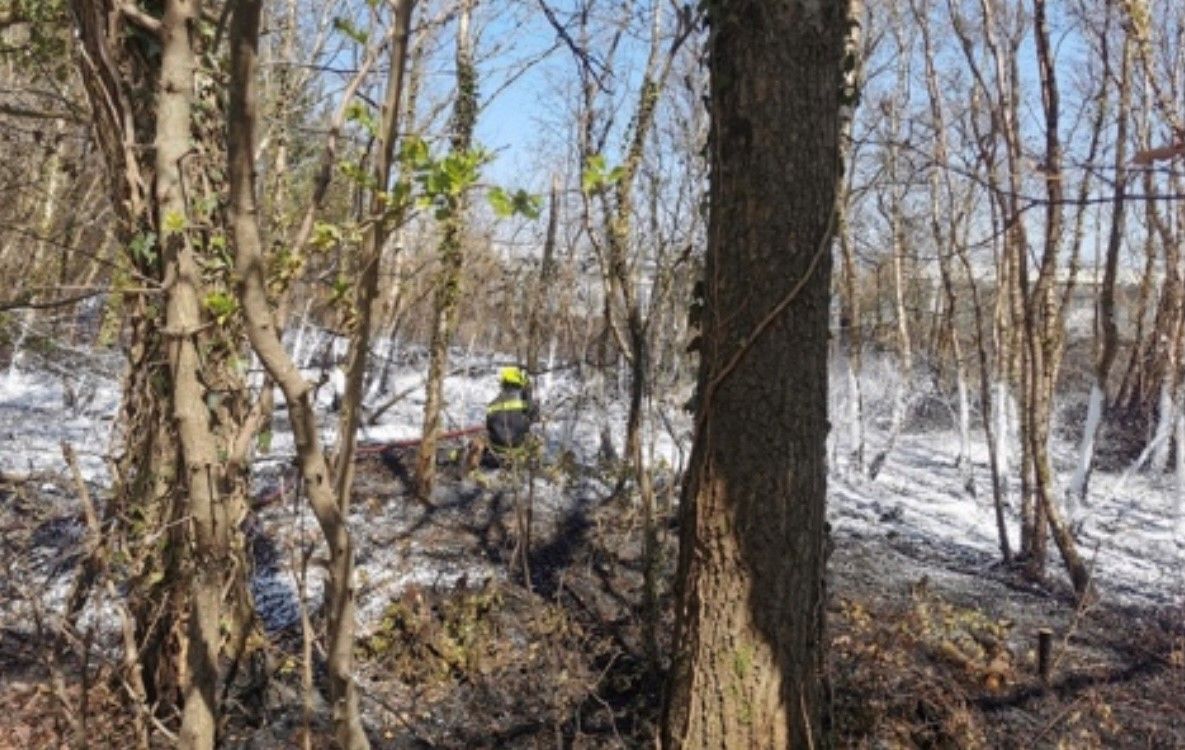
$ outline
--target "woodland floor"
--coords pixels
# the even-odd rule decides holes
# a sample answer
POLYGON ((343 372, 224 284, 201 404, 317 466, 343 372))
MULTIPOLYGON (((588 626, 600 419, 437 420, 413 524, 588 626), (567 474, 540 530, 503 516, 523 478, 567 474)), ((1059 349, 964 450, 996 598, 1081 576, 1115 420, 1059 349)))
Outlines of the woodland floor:
MULTIPOLYGON (((829 568, 829 731, 840 748, 1185 748, 1185 517, 1167 478, 1100 467, 1092 504, 1074 523, 1099 581, 1100 598, 1085 608, 1075 608, 1055 557, 1046 584, 1025 583, 1018 571, 999 565, 990 503, 963 493, 949 425, 920 424, 903 434, 875 483, 833 455, 828 516, 834 531, 829 568), (1036 638, 1043 627, 1054 632, 1054 669, 1048 686, 1036 677, 1036 638)), ((625 498, 612 498, 617 476, 596 462, 600 426, 623 423, 623 405, 587 396, 596 390, 574 376, 550 388, 547 465, 530 484, 535 509, 529 583, 507 569, 515 537, 514 486, 526 497, 524 478, 484 470, 463 481, 449 468, 431 509, 408 499, 399 455, 374 456, 360 462, 351 524, 356 532, 360 679, 364 717, 375 748, 652 748, 662 686, 647 662, 641 619, 640 513, 625 498)), ((9 371, 0 393, 0 693, 0 749, 82 746, 134 747, 111 673, 119 622, 109 593, 96 598, 81 623, 93 640, 53 651, 52 628, 75 576, 84 531, 76 491, 57 446, 63 439, 73 444, 93 496, 102 501, 111 422, 118 402, 118 362, 101 368, 79 353, 79 362, 51 359, 44 370, 9 371)), ((246 520, 261 638, 226 695, 224 748, 328 748, 328 710, 318 689, 303 710, 301 600, 308 601, 315 631, 324 577, 316 546, 319 535, 306 507, 285 495, 292 440, 279 420, 272 457, 258 461, 257 505, 246 520), (309 551, 303 598, 299 561, 309 551)), ((673 477, 682 466, 688 426, 663 418, 667 433, 656 434, 656 486, 664 518, 673 519, 673 477)), ((407 361, 389 390, 413 393, 365 438, 380 441, 415 435, 423 403, 413 394, 422 368, 407 361)), ((492 369, 482 363, 445 385, 455 427, 481 421, 492 369)), ((677 530, 672 520, 662 526, 662 581, 672 580, 677 530)), ((1054 456, 1063 477, 1072 465, 1072 423, 1054 456)), ((868 403, 890 403, 872 388, 890 380, 871 372, 868 403)), ((975 446, 976 476, 986 477, 985 449, 975 446)), ((660 638, 670 635, 669 600, 665 600, 660 638)), ((869 447, 885 440, 874 414, 869 447)), ((313 682, 323 685, 322 666, 314 656, 313 682)), ((674 393, 670 416, 687 395, 674 393)))
MULTIPOLYGON (((575 466, 538 482, 530 588, 506 570, 514 533, 513 499, 496 471, 462 483, 452 478, 432 510, 405 500, 391 463, 372 460, 361 463, 354 527, 364 530, 359 544, 360 612, 365 635, 359 649, 364 714, 375 748, 578 748, 651 747, 660 702, 659 683, 647 670, 640 618, 639 514, 609 496, 610 484, 590 468, 575 466), (400 597, 382 598, 381 575, 399 576, 400 597), (553 502, 556 485, 567 502, 553 502)), ((978 549, 904 533, 889 517, 879 528, 837 526, 829 567, 831 727, 837 747, 876 748, 1185 748, 1185 612, 1167 606, 1130 608, 1101 601, 1079 610, 1057 585, 1034 587, 978 549), (1055 669, 1047 687, 1035 675, 1036 631, 1053 630, 1055 669)), ((301 708, 299 602, 294 581, 280 581, 281 558, 295 550, 294 513, 281 501, 257 509, 250 527, 267 637, 231 692, 224 747, 301 748, 307 731, 311 747, 328 747, 325 704, 316 695, 307 723, 301 708)), ((61 663, 64 682, 55 689, 45 637, 39 635, 38 610, 7 607, 0 639, 0 748, 63 747, 78 714, 80 665, 76 659, 61 663)), ((77 541, 76 519, 61 479, 45 475, 0 484, 5 603, 53 588, 51 581, 68 580, 77 541)), ((87 747, 125 746, 127 727, 114 720, 112 687, 101 679, 99 648, 87 668, 87 747)), ((663 538, 668 581, 676 530, 668 523, 663 538)))

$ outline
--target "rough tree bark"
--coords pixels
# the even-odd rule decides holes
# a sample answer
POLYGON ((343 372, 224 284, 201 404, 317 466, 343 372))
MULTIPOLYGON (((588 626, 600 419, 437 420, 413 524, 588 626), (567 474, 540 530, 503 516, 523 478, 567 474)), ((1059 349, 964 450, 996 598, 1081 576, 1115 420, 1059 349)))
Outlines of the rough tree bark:
POLYGON ((663 723, 664 747, 804 748, 821 745, 825 464, 828 335, 831 246, 841 169, 839 139, 848 2, 771 2, 720 0, 708 4, 712 118, 710 220, 694 448, 682 502, 675 650, 663 723))

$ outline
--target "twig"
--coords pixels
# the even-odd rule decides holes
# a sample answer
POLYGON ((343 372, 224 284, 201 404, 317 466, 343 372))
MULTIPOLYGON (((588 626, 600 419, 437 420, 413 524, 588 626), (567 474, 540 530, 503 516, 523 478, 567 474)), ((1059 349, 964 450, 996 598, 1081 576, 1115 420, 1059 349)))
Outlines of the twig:
POLYGON ((77 458, 72 447, 67 441, 63 440, 60 445, 64 459, 68 466, 82 507, 87 531, 86 536, 86 554, 67 602, 64 618, 66 627, 72 629, 104 567, 103 554, 103 538, 99 518, 89 491, 78 464, 77 458))
POLYGON ((120 614, 121 628, 124 649, 123 662, 124 673, 121 677, 121 683, 134 708, 133 719, 139 747, 143 750, 147 750, 150 746, 148 728, 144 721, 147 717, 154 725, 175 743, 176 737, 160 724, 147 705, 146 692, 142 675, 142 666, 136 641, 134 621, 124 602, 119 596, 112 581, 107 579, 107 590, 120 614))
POLYGON ((607 68, 603 62, 594 58, 591 53, 575 42, 565 27, 556 16, 554 11, 545 0, 538 0, 539 5, 545 16, 559 37, 570 50, 574 56, 603 93, 608 93, 609 90, 604 81, 607 68))
POLYGON ((71 728, 72 741, 70 745, 81 749, 85 747, 85 735, 79 720, 77 709, 72 703, 66 690, 65 680, 60 664, 63 637, 60 632, 48 633, 42 599, 27 590, 19 582, 16 586, 21 596, 30 606, 36 642, 52 644, 42 651, 43 663, 50 676, 50 691, 55 699, 60 703, 60 717, 56 717, 64 720, 71 728))
MULTIPOLYGON (((312 550, 304 541, 304 517, 300 510, 299 500, 300 492, 295 492, 294 497, 294 509, 298 522, 297 538, 299 545, 299 565, 296 565, 298 550, 293 548, 293 575, 297 582, 298 604, 301 625, 302 647, 302 702, 303 746, 304 750, 311 750, 312 693, 313 689, 312 661, 313 639, 312 627, 307 604, 307 579, 308 565, 312 550)), ((282 501, 284 493, 284 480, 281 475, 279 493, 282 501)))
MULTIPOLYGON (((609 723, 614 735, 620 746, 625 746, 625 742, 618 729, 613 708, 609 703, 605 700, 593 689, 589 694, 591 698, 601 705, 603 709, 607 712, 609 723)), ((594 686, 599 684, 605 677, 610 669, 616 661, 615 654, 594 682, 594 686)))
POLYGON ((172 743, 176 745, 178 739, 178 735, 165 726, 159 718, 155 716, 153 712, 147 710, 146 714, 153 726, 172 743))
POLYGON ((413 723, 400 711, 375 694, 371 692, 355 678, 354 682, 360 694, 385 710, 393 716, 410 731, 415 735, 416 741, 424 744, 430 747, 437 747, 437 745, 430 740, 419 733, 413 723))
POLYGON ((49 110, 34 109, 6 103, 7 104, 0 104, 0 114, 16 117, 21 117, 33 119, 43 119, 62 120, 74 123, 81 123, 85 122, 74 113, 60 112, 56 112, 49 110))
POLYGON ((1082 701, 1084 696, 1079 695, 1066 708, 1051 719, 1036 735, 1033 739, 1030 746, 1036 747, 1044 737, 1068 716, 1078 705, 1082 701))
MULTIPOLYGON (((1097 598, 1087 595, 1080 597, 1076 605, 1074 615, 1064 637, 1061 641, 1059 653, 1053 660, 1051 671, 1057 669, 1062 660, 1068 652, 1069 642, 1080 626, 1092 604, 1097 603, 1097 598)), ((1094 573, 1098 559, 1099 545, 1096 544, 1088 572, 1088 580, 1092 582, 1093 589, 1094 573)))
POLYGON ((81 503, 88 532, 88 545, 97 546, 101 537, 101 531, 97 513, 87 486, 83 477, 73 447, 64 439, 60 444, 64 459, 71 473, 72 478, 81 503))

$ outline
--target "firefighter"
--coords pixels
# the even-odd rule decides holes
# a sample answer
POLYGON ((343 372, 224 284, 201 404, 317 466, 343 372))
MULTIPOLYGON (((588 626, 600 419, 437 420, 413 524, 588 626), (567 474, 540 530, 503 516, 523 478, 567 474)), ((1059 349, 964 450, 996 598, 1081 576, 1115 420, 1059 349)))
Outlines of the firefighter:
POLYGON ((494 454, 494 459, 522 451, 528 437, 531 423, 538 420, 538 408, 532 398, 527 374, 518 366, 502 367, 499 372, 500 394, 488 405, 486 422, 489 445, 494 454))

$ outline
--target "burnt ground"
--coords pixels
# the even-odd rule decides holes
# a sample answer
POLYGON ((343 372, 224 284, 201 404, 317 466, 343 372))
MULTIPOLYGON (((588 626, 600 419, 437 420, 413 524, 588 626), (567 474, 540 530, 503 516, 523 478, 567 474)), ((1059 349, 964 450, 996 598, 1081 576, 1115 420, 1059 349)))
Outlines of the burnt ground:
MULTIPOLYGON (((515 536, 514 497, 498 473, 481 474, 480 481, 449 479, 432 509, 410 501, 389 465, 373 460, 361 463, 354 524, 359 531, 359 600, 363 634, 358 651, 365 720, 377 748, 652 748, 662 683, 648 666, 641 619, 640 514, 625 499, 609 499, 614 479, 590 467, 568 466, 539 481, 529 579, 507 571, 515 536)), ((837 532, 829 565, 829 723, 837 748, 1185 748, 1185 613, 1168 607, 1135 609, 1102 600, 1078 608, 1062 588, 1030 584, 980 551, 916 536, 887 522, 881 529, 837 532), (1047 685, 1036 676, 1036 633, 1052 630, 1054 665, 1047 685)), ((52 622, 52 596, 35 607, 17 605, 69 584, 79 536, 68 482, 46 476, 0 480, 0 527, 5 578, 0 636, 0 747, 63 747, 78 716, 86 715, 89 747, 130 745, 99 633, 84 665, 69 653, 59 656, 61 683, 54 686, 51 652, 37 618, 52 622)), ((260 586, 255 591, 266 616, 256 656, 228 694, 224 747, 250 748, 328 747, 328 708, 316 688, 308 711, 302 710, 299 598, 285 563, 308 533, 283 501, 257 508, 250 530, 260 586)), ((664 581, 673 567, 676 530, 670 521, 662 527, 664 581)), ((314 656, 313 679, 319 689, 324 671, 314 656)), ((658 633, 670 634, 669 616, 658 633)))

